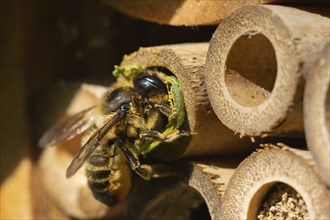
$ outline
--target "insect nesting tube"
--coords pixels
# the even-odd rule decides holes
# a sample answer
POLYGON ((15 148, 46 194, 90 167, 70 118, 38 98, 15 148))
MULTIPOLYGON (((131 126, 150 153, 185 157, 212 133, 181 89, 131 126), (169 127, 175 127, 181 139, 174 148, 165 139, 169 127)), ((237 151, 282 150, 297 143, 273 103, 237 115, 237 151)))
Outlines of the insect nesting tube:
POLYGON ((281 218, 308 219, 325 219, 329 217, 329 198, 330 194, 329 190, 320 177, 314 166, 311 153, 307 151, 291 149, 285 146, 281 148, 270 145, 267 148, 257 151, 244 160, 237 168, 229 182, 222 203, 220 219, 273 219, 277 217, 281 218))
POLYGON ((282 6, 270 6, 250 6, 239 9, 222 21, 211 40, 205 67, 205 83, 212 106, 219 119, 228 127, 234 131, 243 135, 256 136, 271 133, 281 133, 296 132, 303 133, 302 106, 304 79, 307 75, 313 62, 329 38, 329 19, 319 15, 296 9, 282 6))
POLYGON ((162 160, 174 160, 182 157, 195 156, 211 155, 215 153, 228 153, 237 152, 246 148, 248 141, 240 139, 236 136, 220 122, 217 119, 211 107, 208 99, 204 82, 204 66, 208 47, 208 43, 191 43, 189 44, 169 45, 145 48, 141 48, 136 52, 125 56, 121 64, 122 67, 127 66, 139 66, 143 68, 155 67, 164 70, 167 74, 175 76, 179 82, 183 93, 187 120, 188 124, 188 130, 190 135, 188 144, 180 145, 176 145, 171 148, 159 148, 155 150, 155 156, 160 155, 162 160))
POLYGON ((310 73, 307 79, 305 92, 304 95, 304 117, 305 133, 308 146, 314 157, 318 169, 322 177, 329 187, 330 185, 330 76, 329 72, 330 60, 330 44, 328 44, 321 53, 310 73))
POLYGON ((143 3, 139 1, 110 1, 108 0, 104 2, 111 4, 116 9, 131 16, 156 23, 181 26, 181 25, 190 26, 217 24, 226 16, 236 9, 245 5, 249 5, 260 4, 261 2, 256 0, 238 1, 229 1, 225 2, 221 1, 192 1, 188 0, 176 1, 144 1, 143 3))
MULTIPOLYGON (((204 82, 204 66, 208 47, 208 43, 196 43, 190 44, 169 45, 145 48, 140 48, 138 51, 124 57, 121 66, 123 68, 131 66, 139 66, 144 69, 154 68, 162 71, 170 76, 175 76, 179 82, 183 93, 185 107, 188 127, 184 127, 183 131, 188 131, 190 135, 188 139, 187 143, 175 143, 171 146, 167 145, 160 146, 148 154, 158 159, 170 161, 185 157, 201 157, 206 155, 225 154, 242 151, 246 151, 252 145, 249 139, 242 139, 237 137, 231 130, 227 128, 218 120, 209 103, 204 82)), ((192 164, 192 169, 181 175, 186 177, 188 185, 197 190, 200 195, 204 199, 210 215, 212 219, 218 219, 219 209, 221 202, 221 193, 229 178, 232 172, 218 167, 217 171, 213 171, 217 166, 212 166, 196 164, 192 164), (229 177, 224 180, 218 176, 222 176, 229 177), (223 187, 218 188, 219 184, 223 187)), ((152 201, 159 202, 165 196, 160 196, 152 201)), ((146 190, 149 187, 139 187, 141 188, 146 190)))

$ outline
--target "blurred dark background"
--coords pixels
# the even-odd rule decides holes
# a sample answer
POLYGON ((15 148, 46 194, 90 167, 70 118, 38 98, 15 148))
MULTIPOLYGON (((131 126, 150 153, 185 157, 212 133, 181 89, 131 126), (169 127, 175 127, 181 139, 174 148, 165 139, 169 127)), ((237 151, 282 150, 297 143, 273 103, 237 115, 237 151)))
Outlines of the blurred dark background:
POLYGON ((38 151, 37 142, 40 136, 55 119, 67 106, 75 89, 83 82, 105 85, 110 85, 113 80, 112 74, 113 66, 120 64, 123 55, 136 51, 140 47, 191 42, 208 42, 217 26, 199 27, 169 26, 150 23, 129 17, 116 11, 103 1, 97 0, 90 1, 50 0, 46 1, 28 0, 0 0, 0 101, 1 183, 8 176, 24 155, 36 155, 38 151))

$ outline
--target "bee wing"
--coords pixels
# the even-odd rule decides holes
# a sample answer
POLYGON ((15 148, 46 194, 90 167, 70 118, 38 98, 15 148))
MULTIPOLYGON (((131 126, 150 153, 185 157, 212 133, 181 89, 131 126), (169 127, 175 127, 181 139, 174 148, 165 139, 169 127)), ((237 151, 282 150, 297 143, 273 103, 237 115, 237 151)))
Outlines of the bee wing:
POLYGON ((43 148, 47 146, 50 146, 62 143, 63 142, 71 139, 80 134, 90 127, 93 122, 94 118, 89 114, 93 111, 94 107, 92 107, 71 116, 65 119, 60 121, 51 127, 39 140, 39 146, 43 148))
POLYGON ((125 113, 117 113, 112 119, 107 122, 99 129, 93 133, 93 134, 84 145, 80 148, 79 152, 75 155, 66 172, 66 177, 68 178, 75 174, 77 170, 81 169, 80 168, 83 164, 90 156, 109 131, 115 124, 125 116, 125 113))

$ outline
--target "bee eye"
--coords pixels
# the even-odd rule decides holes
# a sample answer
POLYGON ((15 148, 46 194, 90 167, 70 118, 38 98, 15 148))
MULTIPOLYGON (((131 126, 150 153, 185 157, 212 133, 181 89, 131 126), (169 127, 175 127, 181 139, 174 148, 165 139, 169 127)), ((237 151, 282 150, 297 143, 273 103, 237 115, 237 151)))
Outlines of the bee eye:
POLYGON ((143 96, 147 97, 154 94, 160 94, 167 93, 167 89, 165 84, 161 79, 154 75, 150 76, 149 75, 145 75, 134 79, 134 86, 137 92, 143 96))
POLYGON ((117 111, 121 108, 127 110, 130 108, 131 98, 133 94, 133 89, 129 87, 124 87, 116 89, 110 93, 106 93, 104 97, 103 108, 104 114, 109 114, 117 111))

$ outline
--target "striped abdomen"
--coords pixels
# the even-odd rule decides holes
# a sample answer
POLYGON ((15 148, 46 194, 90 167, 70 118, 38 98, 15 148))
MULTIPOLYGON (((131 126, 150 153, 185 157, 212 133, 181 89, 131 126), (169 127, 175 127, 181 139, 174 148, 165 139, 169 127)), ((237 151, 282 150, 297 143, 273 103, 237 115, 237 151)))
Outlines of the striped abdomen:
POLYGON ((97 149, 89 159, 86 165, 86 175, 88 180, 88 184, 95 198, 109 206, 113 206, 118 203, 118 199, 114 192, 115 188, 113 187, 113 183, 112 179, 115 172, 113 165, 114 156, 111 156, 108 152, 101 149, 97 149))

